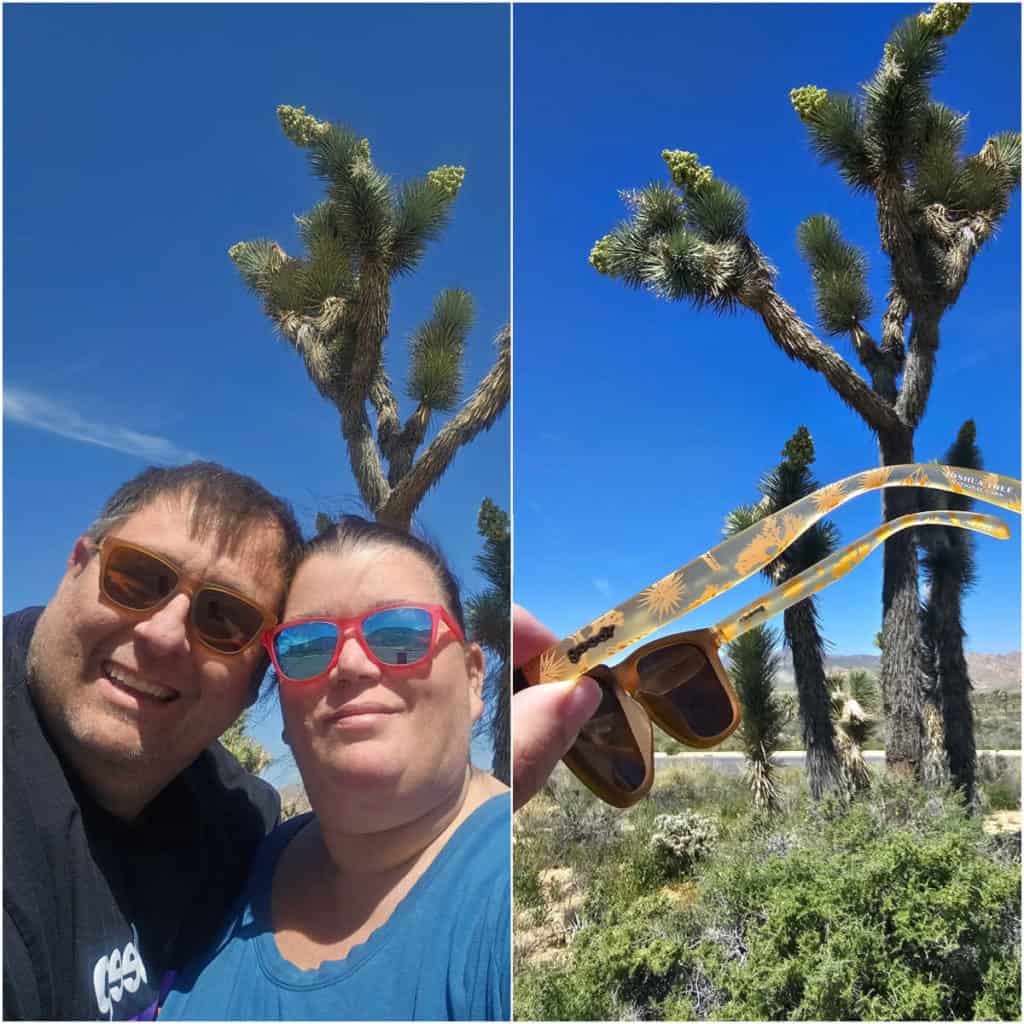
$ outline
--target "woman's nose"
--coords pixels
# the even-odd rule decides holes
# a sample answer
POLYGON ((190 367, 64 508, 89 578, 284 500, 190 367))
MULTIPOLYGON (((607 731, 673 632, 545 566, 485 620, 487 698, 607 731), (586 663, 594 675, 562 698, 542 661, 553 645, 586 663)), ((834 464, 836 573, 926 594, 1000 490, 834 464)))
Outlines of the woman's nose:
POLYGON ((349 634, 343 638, 342 645, 334 671, 336 675, 342 679, 349 678, 377 678, 380 673, 379 667, 367 654, 356 636, 349 634))

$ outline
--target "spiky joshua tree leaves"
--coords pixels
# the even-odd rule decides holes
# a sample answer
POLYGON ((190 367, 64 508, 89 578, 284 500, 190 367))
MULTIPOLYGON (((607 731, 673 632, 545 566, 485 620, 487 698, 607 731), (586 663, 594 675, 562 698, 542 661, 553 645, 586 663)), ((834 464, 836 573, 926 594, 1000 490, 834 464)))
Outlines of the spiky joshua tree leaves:
MULTIPOLYGON (((597 271, 670 300, 682 300, 720 312, 743 307, 760 317, 771 338, 785 353, 819 374, 876 435, 883 465, 914 462, 914 434, 925 410, 932 384, 942 316, 956 302, 977 254, 994 233, 1020 183, 1020 133, 1011 131, 992 135, 977 153, 963 153, 967 118, 931 98, 931 82, 943 63, 948 39, 962 26, 970 5, 941 4, 900 24, 888 39, 878 68, 857 96, 835 94, 811 85, 792 90, 791 103, 807 130, 813 151, 825 163, 834 165, 850 189, 870 196, 876 207, 881 246, 889 264, 889 285, 876 335, 868 324, 872 309, 864 254, 843 239, 838 223, 822 213, 808 218, 798 229, 797 242, 813 279, 819 323, 824 336, 849 338, 864 375, 813 332, 776 290, 774 267, 747 233, 745 198, 689 152, 667 149, 663 154, 673 182, 624 193, 630 216, 595 244, 589 260, 597 271)), ((887 540, 884 559, 882 684, 888 721, 887 762, 896 769, 917 770, 922 748, 922 692, 917 555, 910 530, 887 540)), ((886 489, 882 504, 887 520, 914 510, 918 497, 912 489, 886 489)))
POLYGON ((220 743, 237 759, 245 771, 258 775, 271 765, 273 758, 260 743, 247 732, 248 717, 249 711, 245 710, 219 739, 220 743))
MULTIPOLYGON (((941 725, 933 730, 942 741, 936 754, 941 758, 954 786, 961 789, 969 806, 975 799, 976 759, 973 716, 970 698, 972 687, 964 651, 965 631, 962 618, 963 598, 977 581, 975 542, 969 532, 951 527, 925 527, 918 534, 927 591, 922 617, 924 675, 927 683, 925 709, 938 717, 941 725)), ((977 443, 975 422, 970 419, 963 424, 954 442, 944 455, 943 464, 983 469, 983 459, 977 443)), ((928 491, 924 498, 928 508, 967 510, 975 503, 968 496, 928 491)))
POLYGON ((416 407, 403 424, 398 403, 383 366, 383 347, 389 331, 392 279, 415 270, 429 242, 441 234, 463 180, 463 167, 442 166, 397 188, 373 164, 368 142, 339 125, 318 121, 301 107, 279 106, 277 115, 286 138, 307 152, 313 172, 326 184, 326 198, 297 220, 304 254, 290 257, 278 243, 265 239, 237 243, 228 251, 246 284, 262 299, 264 311, 282 337, 298 352, 318 392, 337 408, 351 467, 364 502, 378 520, 405 528, 428 489, 438 482, 459 448, 492 424, 507 404, 510 387, 510 338, 507 326, 497 335, 497 359, 468 401, 460 405, 464 348, 475 315, 472 299, 464 290, 444 290, 437 298, 431 315, 412 336, 406 394, 416 407), (418 456, 434 412, 455 413, 418 456))
POLYGON ((746 772, 755 808, 770 815, 778 810, 780 795, 776 779, 778 765, 772 758, 777 750, 781 733, 788 719, 785 707, 774 692, 774 682, 779 663, 778 634, 769 627, 762 625, 740 636, 725 647, 732 680, 743 707, 743 719, 738 731, 747 763, 746 772))
MULTIPOLYGON (((824 665, 825 649, 814 598, 808 597, 787 609, 782 617, 786 643, 791 649, 810 791, 815 800, 830 791, 845 796, 848 787, 835 741, 824 665)), ((809 468, 815 457, 813 441, 806 427, 800 426, 782 450, 783 460, 762 478, 758 485, 762 497, 758 503, 736 509, 727 516, 724 533, 731 536, 818 489, 809 468)), ((838 535, 833 523, 822 519, 763 570, 763 575, 775 585, 783 583, 832 553, 837 547, 838 535)))
POLYGON ((466 608, 468 630, 471 638, 485 648, 490 655, 487 682, 492 699, 492 714, 490 725, 494 751, 492 773, 508 785, 510 777, 510 701, 511 691, 509 673, 510 637, 511 549, 509 516, 489 499, 485 499, 479 511, 478 530, 484 542, 483 552, 475 557, 476 567, 488 584, 487 589, 469 598, 466 608))

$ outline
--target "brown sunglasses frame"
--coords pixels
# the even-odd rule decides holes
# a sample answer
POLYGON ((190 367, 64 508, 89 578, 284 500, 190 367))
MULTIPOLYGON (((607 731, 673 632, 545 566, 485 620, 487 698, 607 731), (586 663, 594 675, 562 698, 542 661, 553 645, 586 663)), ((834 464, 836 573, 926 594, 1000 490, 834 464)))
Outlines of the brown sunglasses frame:
POLYGON ((653 784, 654 769, 653 726, 649 713, 620 686, 613 669, 606 665, 600 665, 588 670, 588 675, 610 689, 623 711, 631 734, 643 759, 645 770, 644 779, 638 787, 629 791, 614 789, 607 785, 580 754, 579 746, 586 743, 586 739, 578 738, 562 759, 576 777, 604 802, 621 809, 631 807, 648 794, 653 784))
POLYGON ((96 544, 100 554, 99 587, 102 597, 119 610, 141 620, 147 618, 166 605, 179 593, 187 593, 190 600, 188 620, 196 639, 205 649, 224 657, 235 657, 246 651, 279 621, 277 616, 267 611, 262 605, 236 590, 222 585, 210 583, 185 573, 168 558, 143 546, 122 540, 119 536, 108 534, 96 544), (118 548, 123 548, 148 556, 174 572, 177 578, 177 585, 160 601, 144 609, 133 608, 118 601, 108 592, 104 584, 107 569, 112 552, 118 548), (225 651, 214 646, 204 638, 195 620, 195 595, 202 590, 226 594, 244 603, 261 614, 263 622, 254 635, 244 646, 234 651, 225 651))
POLYGON ((697 749, 710 749, 727 739, 741 723, 741 713, 739 701, 719 656, 719 641, 712 629, 705 628, 660 638, 644 645, 616 666, 598 665, 588 671, 588 675, 610 689, 620 705, 644 763, 645 775, 639 786, 629 791, 610 788, 577 751, 578 739, 563 758, 564 762, 583 783, 605 802, 620 809, 631 807, 645 797, 652 787, 654 776, 653 723, 677 740, 697 749), (637 664, 642 657, 655 651, 672 646, 695 646, 704 654, 728 697, 732 710, 732 719, 727 729, 712 737, 701 737, 691 731, 668 726, 651 701, 638 691, 639 679, 637 664))
POLYGON ((740 703, 718 653, 721 645, 719 639, 712 629, 705 628, 660 638, 642 646, 623 661, 610 669, 616 681, 629 696, 646 710, 651 719, 664 731, 677 740, 697 749, 708 749, 721 743, 733 733, 741 721, 740 703), (691 731, 669 726, 659 713, 655 702, 639 690, 640 680, 637 666, 640 659, 658 650, 677 646, 694 646, 704 654, 728 697, 732 712, 731 724, 724 730, 712 737, 702 737, 691 731))

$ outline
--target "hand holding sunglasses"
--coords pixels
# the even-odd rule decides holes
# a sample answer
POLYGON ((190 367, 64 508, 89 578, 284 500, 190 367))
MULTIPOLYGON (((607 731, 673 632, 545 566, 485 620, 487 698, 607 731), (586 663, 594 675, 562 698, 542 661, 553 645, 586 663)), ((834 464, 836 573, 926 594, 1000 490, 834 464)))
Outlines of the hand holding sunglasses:
POLYGON ((740 533, 535 658, 515 674, 515 689, 551 678, 576 678, 585 673, 598 680, 604 694, 600 707, 563 760, 601 798, 617 806, 629 806, 645 795, 653 781, 653 720, 681 742, 700 748, 714 746, 728 737, 740 722, 739 704, 717 653, 718 647, 844 575, 894 532, 914 525, 945 525, 971 529, 1003 539, 1009 534, 1005 523, 992 517, 952 512, 920 513, 890 521, 710 629, 663 638, 641 648, 620 665, 588 667, 591 656, 630 645, 661 625, 653 597, 661 586, 673 599, 666 622, 731 587, 766 565, 833 506, 876 486, 931 486, 968 494, 1020 511, 1020 481, 991 474, 940 466, 907 466, 860 474, 826 487, 740 533), (678 612, 682 576, 700 573, 700 565, 719 573, 719 585, 706 587, 693 602, 678 612), (629 611, 642 630, 617 647, 612 644, 616 627, 623 624, 629 611), (728 571, 720 563, 728 555, 736 560, 728 571))

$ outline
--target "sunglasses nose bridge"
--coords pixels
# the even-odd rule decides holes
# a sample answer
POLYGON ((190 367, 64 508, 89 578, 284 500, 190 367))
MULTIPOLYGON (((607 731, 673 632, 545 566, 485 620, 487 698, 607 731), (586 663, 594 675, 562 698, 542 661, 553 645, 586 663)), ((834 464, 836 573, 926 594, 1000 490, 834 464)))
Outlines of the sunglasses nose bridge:
POLYGON ((365 640, 362 631, 362 623, 358 619, 339 622, 339 634, 333 662, 330 670, 332 675, 351 674, 365 675, 373 673, 377 668, 376 662, 371 658, 366 649, 365 640))
POLYGON ((182 591, 176 588, 163 602, 142 616, 134 626, 136 633, 150 646, 165 652, 185 644, 191 617, 192 600, 186 593, 186 602, 179 601, 182 591))

